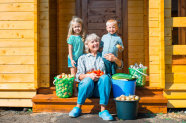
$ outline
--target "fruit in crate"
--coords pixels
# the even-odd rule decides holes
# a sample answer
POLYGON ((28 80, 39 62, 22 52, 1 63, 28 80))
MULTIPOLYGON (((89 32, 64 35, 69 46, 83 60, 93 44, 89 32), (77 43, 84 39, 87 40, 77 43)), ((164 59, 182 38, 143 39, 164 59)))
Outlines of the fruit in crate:
POLYGON ((120 96, 115 98, 115 100, 124 101, 135 101, 136 99, 136 101, 140 99, 139 96, 135 95, 125 96, 126 95, 122 95, 120 96))
POLYGON ((101 76, 105 73, 103 71, 99 70, 93 70, 95 71, 87 72, 87 74, 94 73, 98 76, 101 76))
POLYGON ((62 73, 62 74, 56 76, 58 79, 63 78, 70 78, 75 77, 73 75, 69 74, 62 73))

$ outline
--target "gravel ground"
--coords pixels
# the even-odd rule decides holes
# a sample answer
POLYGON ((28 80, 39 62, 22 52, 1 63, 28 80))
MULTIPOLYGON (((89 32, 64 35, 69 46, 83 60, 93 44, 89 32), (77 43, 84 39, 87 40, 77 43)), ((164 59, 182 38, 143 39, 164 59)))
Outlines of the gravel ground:
MULTIPOLYGON (((98 123, 109 122, 107 121, 104 121, 100 118, 99 118, 97 114, 82 114, 80 117, 76 118, 72 118, 68 117, 68 114, 62 113, 32 113, 32 109, 30 108, 0 108, 0 123, 98 123)), ((139 114, 136 120, 119 120, 115 114, 113 114, 114 118, 114 121, 109 121, 111 123, 114 122, 118 122, 145 123, 186 123, 186 109, 168 109, 168 113, 166 114, 158 113, 160 114, 149 114, 151 113, 145 114, 139 114)))

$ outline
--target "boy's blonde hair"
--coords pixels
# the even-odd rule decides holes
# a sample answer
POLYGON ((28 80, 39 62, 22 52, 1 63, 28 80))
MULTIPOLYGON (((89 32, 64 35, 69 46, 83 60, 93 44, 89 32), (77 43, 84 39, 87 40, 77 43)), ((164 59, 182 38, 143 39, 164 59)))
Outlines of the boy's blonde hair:
POLYGON ((89 53, 90 52, 88 47, 88 43, 93 40, 95 40, 99 42, 100 42, 100 37, 98 36, 94 33, 87 35, 86 39, 84 45, 85 43, 85 53, 89 53))
POLYGON ((83 22, 81 18, 74 16, 73 15, 72 19, 69 24, 69 28, 67 38, 68 41, 68 37, 69 39, 70 35, 74 35, 75 34, 73 30, 73 24, 77 23, 81 24, 82 28, 80 35, 81 35, 82 39, 83 42, 85 38, 85 33, 83 25, 83 22))
POLYGON ((115 27, 118 27, 118 24, 116 20, 112 19, 111 19, 106 22, 106 26, 107 26, 112 23, 117 26, 115 27))

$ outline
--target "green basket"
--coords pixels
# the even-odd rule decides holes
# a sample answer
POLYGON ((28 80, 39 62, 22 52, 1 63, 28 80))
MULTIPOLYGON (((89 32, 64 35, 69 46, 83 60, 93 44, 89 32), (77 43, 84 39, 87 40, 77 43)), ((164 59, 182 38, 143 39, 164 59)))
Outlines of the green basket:
POLYGON ((56 88, 56 95, 60 98, 67 98, 72 96, 73 94, 73 89, 74 77, 70 78, 59 78, 55 77, 54 84, 56 88))
POLYGON ((145 85, 146 81, 146 78, 147 74, 146 76, 147 67, 143 68, 139 68, 135 69, 133 68, 129 68, 129 74, 130 74, 136 77, 137 78, 136 82, 136 86, 139 87, 143 87, 145 85))

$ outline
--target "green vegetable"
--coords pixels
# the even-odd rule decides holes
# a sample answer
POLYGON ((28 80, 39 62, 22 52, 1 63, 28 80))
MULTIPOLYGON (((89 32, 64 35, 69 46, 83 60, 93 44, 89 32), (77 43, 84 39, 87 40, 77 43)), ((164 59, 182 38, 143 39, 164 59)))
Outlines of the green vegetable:
POLYGON ((112 79, 118 80, 119 79, 123 79, 132 80, 137 79, 135 77, 129 74, 121 73, 115 73, 117 74, 112 75, 112 79))

